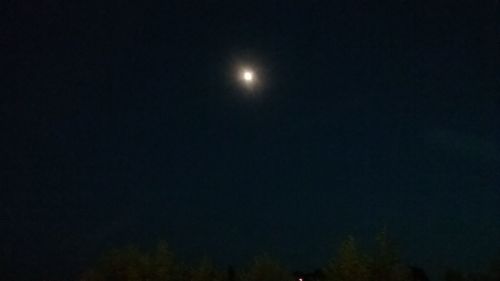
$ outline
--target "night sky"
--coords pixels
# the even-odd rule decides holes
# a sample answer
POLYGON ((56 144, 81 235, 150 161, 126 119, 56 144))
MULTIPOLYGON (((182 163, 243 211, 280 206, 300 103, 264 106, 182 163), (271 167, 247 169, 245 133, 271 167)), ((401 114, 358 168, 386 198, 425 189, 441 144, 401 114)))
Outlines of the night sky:
POLYGON ((0 266, 5 276, 34 280, 71 278, 91 263, 105 250, 133 243, 142 246, 154 245, 160 238, 167 241, 178 256, 189 262, 208 255, 219 265, 243 265, 264 250, 293 269, 309 270, 320 267, 335 254, 337 244, 351 233, 366 247, 384 225, 400 246, 403 259, 431 272, 449 266, 467 269, 478 268, 500 252, 500 16, 498 1, 238 1, 188 1, 126 4, 121 1, 76 4, 71 1, 12 1, 1 12, 2 83, 0 87, 1 160, 0 181, 0 266), (235 76, 242 64, 253 65, 260 82, 253 90, 246 89, 235 76))

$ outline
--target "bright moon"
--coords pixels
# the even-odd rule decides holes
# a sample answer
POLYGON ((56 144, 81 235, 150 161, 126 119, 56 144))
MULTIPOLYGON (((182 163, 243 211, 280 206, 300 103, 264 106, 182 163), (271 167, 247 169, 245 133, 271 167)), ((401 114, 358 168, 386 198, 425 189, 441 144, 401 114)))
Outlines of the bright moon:
POLYGON ((249 82, 253 80, 254 76, 253 72, 249 71, 245 71, 243 74, 243 78, 244 80, 249 82))
POLYGON ((245 69, 241 71, 240 77, 243 82, 247 85, 249 85, 249 86, 255 83, 255 74, 252 70, 246 69, 245 69))

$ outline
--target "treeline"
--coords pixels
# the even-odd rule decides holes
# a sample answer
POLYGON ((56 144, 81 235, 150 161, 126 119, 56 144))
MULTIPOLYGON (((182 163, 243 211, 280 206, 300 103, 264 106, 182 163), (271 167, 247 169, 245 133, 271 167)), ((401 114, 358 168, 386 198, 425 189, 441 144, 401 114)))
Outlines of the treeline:
POLYGON ((500 263, 498 261, 491 264, 489 269, 485 272, 470 272, 466 273, 452 269, 447 270, 444 275, 444 281, 500 281, 500 263))
POLYGON ((245 271, 236 271, 231 267, 223 271, 218 269, 211 263, 209 259, 205 258, 196 266, 191 267, 184 264, 175 258, 172 252, 165 242, 161 241, 153 251, 142 251, 135 247, 130 247, 123 249, 110 251, 102 257, 95 267, 84 273, 79 281, 276 281, 280 280, 285 281, 294 281, 293 275, 276 261, 267 256, 261 256, 256 258, 251 266, 245 271))
MULTIPOLYGON (((429 281, 423 269, 406 265, 400 259, 394 244, 388 237, 386 233, 382 231, 376 238, 376 248, 369 254, 360 251, 353 237, 348 237, 340 246, 334 258, 322 268, 313 273, 305 274, 291 271, 283 266, 276 260, 266 255, 256 257, 252 263, 245 267, 237 270, 231 267, 221 270, 214 266, 206 257, 197 266, 188 266, 177 259, 166 243, 162 241, 152 251, 144 251, 134 247, 110 251, 104 255, 92 268, 82 274, 79 281, 296 281, 300 279, 304 281, 429 281)), ((447 281, 500 281, 500 267, 492 267, 492 270, 486 273, 474 274, 465 274, 452 270, 446 272, 443 279, 447 281)))

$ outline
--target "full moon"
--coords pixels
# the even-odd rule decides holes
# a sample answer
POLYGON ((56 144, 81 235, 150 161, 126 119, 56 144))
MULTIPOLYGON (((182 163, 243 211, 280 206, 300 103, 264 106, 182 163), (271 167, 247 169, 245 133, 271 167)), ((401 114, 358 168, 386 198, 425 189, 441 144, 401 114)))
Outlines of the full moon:
POLYGON ((242 69, 240 73, 240 78, 245 85, 250 86, 255 83, 256 77, 255 72, 249 69, 242 69))
POLYGON ((248 82, 253 81, 254 76, 253 72, 249 71, 245 71, 243 74, 243 79, 248 82))

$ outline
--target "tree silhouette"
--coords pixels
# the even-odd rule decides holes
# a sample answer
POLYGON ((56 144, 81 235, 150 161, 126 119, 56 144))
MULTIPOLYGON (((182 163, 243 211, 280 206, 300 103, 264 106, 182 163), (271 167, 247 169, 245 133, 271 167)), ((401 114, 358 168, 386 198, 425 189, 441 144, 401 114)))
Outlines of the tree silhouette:
POLYGON ((337 255, 335 259, 326 266, 325 271, 326 281, 369 281, 369 271, 368 264, 365 257, 362 256, 358 251, 354 238, 350 236, 341 245, 337 255))
POLYGON ((190 277, 190 281, 219 281, 223 278, 221 278, 221 274, 217 271, 213 265, 208 259, 209 258, 204 258, 201 262, 198 267, 193 268, 191 271, 190 277))
POLYGON ((182 273, 181 270, 180 265, 176 263, 173 252, 170 249, 165 241, 160 241, 158 244, 152 257, 150 273, 150 280, 155 281, 180 281, 182 273))
POLYGON ((109 252, 103 256, 94 268, 84 273, 81 279, 83 281, 174 281, 182 281, 180 268, 174 258, 172 253, 165 242, 160 242, 153 253, 142 252, 137 248, 133 247, 129 247, 122 250, 116 250, 109 252))
POLYGON ((445 281, 465 281, 466 279, 463 273, 459 271, 451 269, 447 269, 445 273, 444 278, 445 281))
POLYGON ((228 266, 225 278, 225 281, 237 281, 238 279, 238 277, 235 271, 233 266, 228 266))
POLYGON ((411 270, 400 262, 399 256, 397 253, 397 249, 393 241, 388 236, 386 228, 379 233, 376 238, 376 250, 373 256, 373 258, 370 264, 370 276, 372 281, 401 281, 410 280, 411 276, 411 270))
POLYGON ((280 265, 278 262, 272 259, 266 255, 255 258, 254 262, 250 267, 247 272, 243 273, 243 280, 246 281, 293 281, 294 279, 291 273, 280 265))

